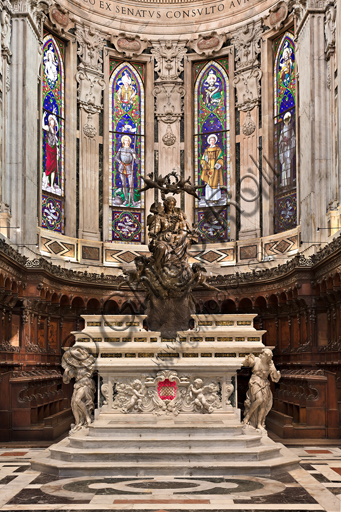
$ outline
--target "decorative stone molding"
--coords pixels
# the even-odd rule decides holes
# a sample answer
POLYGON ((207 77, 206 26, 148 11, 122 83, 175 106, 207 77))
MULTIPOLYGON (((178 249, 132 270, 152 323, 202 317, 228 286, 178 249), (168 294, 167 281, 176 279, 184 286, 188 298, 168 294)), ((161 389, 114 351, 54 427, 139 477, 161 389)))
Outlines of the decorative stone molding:
POLYGON ((175 144, 176 140, 176 137, 173 133, 171 128, 171 124, 168 124, 167 127, 166 133, 162 138, 163 143, 167 146, 171 146, 175 144))
POLYGON ((271 28, 278 30, 282 28, 286 19, 288 15, 288 4, 284 1, 279 1, 275 6, 270 9, 269 14, 267 21, 271 28))
POLYGON ((260 86, 260 81, 262 77, 262 71, 257 67, 253 67, 253 68, 245 70, 235 75, 233 82, 234 87, 237 89, 237 108, 242 111, 249 111, 259 104, 260 98, 261 87, 260 86))
POLYGON ((262 31, 262 20, 256 23, 254 22, 243 27, 236 32, 232 39, 232 42, 236 49, 236 69, 233 84, 237 91, 237 108, 242 111, 250 111, 260 102, 260 81, 262 76, 262 72, 259 67, 258 56, 261 50, 260 46, 260 42, 262 31))
POLYGON ((155 69, 158 75, 158 79, 155 81, 181 81, 179 76, 184 69, 183 64, 183 58, 187 51, 186 44, 185 42, 167 40, 165 41, 153 42, 151 53, 154 57, 156 62, 155 69))
POLYGON ((84 25, 82 26, 77 26, 76 37, 79 45, 78 52, 77 52, 81 62, 78 68, 82 68, 100 73, 102 73, 102 66, 103 62, 102 55, 102 50, 106 43, 106 41, 102 34, 94 30, 89 26, 84 25))
POLYGON ((172 124, 182 117, 183 113, 183 98, 186 92, 184 87, 178 84, 166 83, 167 84, 157 85, 153 90, 153 94, 156 99, 156 103, 155 114, 158 119, 166 124, 172 124))
POLYGON ((335 52, 335 31, 336 27, 335 22, 336 13, 334 5, 328 5, 325 16, 325 23, 324 27, 325 37, 325 47, 326 59, 329 60, 331 55, 335 52))
POLYGON ((94 138, 97 134, 97 130, 96 128, 92 123, 91 121, 92 117, 90 113, 88 116, 88 121, 90 121, 83 125, 83 134, 89 138, 94 138))
POLYGON ((9 65, 11 62, 11 58, 12 54, 10 50, 11 30, 11 18, 9 14, 6 10, 3 10, 1 14, 1 45, 2 55, 5 56, 9 65))
POLYGON ((226 40, 226 34, 219 34, 214 31, 209 34, 204 35, 200 34, 199 35, 198 39, 189 42, 188 46, 194 50, 194 51, 200 55, 212 56, 215 53, 219 51, 222 47, 226 40))
POLYGON ((88 114, 86 122, 83 127, 83 134, 89 138, 94 138, 98 131, 92 122, 92 116, 99 113, 103 109, 102 100, 102 92, 105 87, 105 82, 102 76, 96 73, 94 74, 91 72, 80 69, 76 75, 76 79, 79 85, 78 88, 78 101, 80 108, 84 110, 88 114))
MULTIPOLYGON (((157 373, 156 377, 149 375, 145 375, 140 379, 122 379, 116 381, 115 388, 117 393, 113 403, 113 409, 116 409, 123 413, 152 413, 158 415, 172 415, 177 416, 180 412, 187 413, 195 412, 202 413, 211 413, 222 408, 222 404, 218 394, 220 385, 217 379, 205 379, 193 377, 179 376, 177 372, 173 370, 165 370, 157 373)), ((229 385, 227 401, 233 390, 233 386, 229 385)), ((107 397, 109 392, 105 388, 103 395, 107 397)))
POLYGON ((117 52, 122 54, 129 58, 135 57, 139 55, 147 48, 149 44, 147 40, 143 40, 137 35, 132 36, 124 33, 120 33, 119 35, 113 36, 111 38, 111 43, 114 45, 117 52))
POLYGON ((256 129, 256 126, 251 116, 251 115, 250 111, 248 111, 244 122, 242 126, 242 132, 245 136, 249 136, 253 134, 256 129))
POLYGON ((233 35, 232 42, 236 49, 236 71, 239 71, 243 69, 252 67, 257 64, 258 55, 261 50, 260 45, 261 35, 263 31, 262 25, 262 21, 257 22, 253 22, 244 26, 233 35))
POLYGON ((56 2, 51 5, 49 12, 49 18, 50 22, 54 28, 57 32, 62 33, 66 32, 75 25, 74 24, 69 15, 69 11, 57 2, 56 2))

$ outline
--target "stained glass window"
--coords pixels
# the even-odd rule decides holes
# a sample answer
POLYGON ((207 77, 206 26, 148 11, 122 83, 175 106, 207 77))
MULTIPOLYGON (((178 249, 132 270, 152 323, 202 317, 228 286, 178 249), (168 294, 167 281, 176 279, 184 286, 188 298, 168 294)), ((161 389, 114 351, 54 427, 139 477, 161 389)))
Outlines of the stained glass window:
POLYGON ((292 33, 288 32, 274 42, 274 154, 277 179, 275 190, 275 231, 280 232, 291 229, 297 225, 296 171, 296 121, 295 117, 296 103, 296 81, 295 45, 292 33))
POLYGON ((206 242, 217 242, 229 240, 230 232, 229 209, 227 205, 227 197, 230 187, 230 142, 229 119, 229 90, 228 61, 226 58, 218 61, 211 61, 204 63, 198 63, 194 64, 195 82, 194 99, 195 125, 194 129, 195 179, 196 185, 202 187, 196 190, 199 197, 196 201, 196 220, 199 229, 201 241, 206 242))
POLYGON ((43 41, 42 82, 43 95, 42 116, 42 227, 54 231, 62 233, 64 221, 64 60, 65 46, 63 42, 50 34, 46 34, 43 41))
POLYGON ((110 96, 109 128, 110 132, 109 148, 110 178, 109 202, 111 207, 110 226, 109 225, 110 239, 118 242, 135 243, 144 241, 144 198, 139 191, 142 186, 141 177, 144 173, 144 65, 140 63, 132 63, 111 61, 111 75, 109 88, 110 96))

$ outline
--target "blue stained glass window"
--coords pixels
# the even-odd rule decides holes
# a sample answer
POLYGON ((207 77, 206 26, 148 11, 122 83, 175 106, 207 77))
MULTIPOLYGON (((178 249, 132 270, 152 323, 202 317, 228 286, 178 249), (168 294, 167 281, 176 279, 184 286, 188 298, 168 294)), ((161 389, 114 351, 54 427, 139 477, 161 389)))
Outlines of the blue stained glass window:
POLYGON ((229 208, 227 204, 227 196, 230 189, 230 147, 229 114, 229 88, 228 65, 227 59, 220 61, 211 61, 206 63, 200 68, 197 63, 194 67, 196 75, 194 94, 195 110, 194 144, 195 162, 195 183, 200 187, 197 192, 199 198, 196 202, 196 220, 199 228, 201 240, 207 242, 228 241, 230 233, 229 208))
POLYGON ((42 114, 42 227, 54 231, 63 232, 64 214, 64 59, 65 47, 64 43, 50 34, 46 34, 43 41, 42 78, 43 99, 42 114))
POLYGON ((110 132, 109 143, 110 180, 109 203, 113 208, 110 223, 110 239, 122 242, 143 242, 144 234, 144 198, 139 191, 142 186, 141 178, 144 174, 144 102, 143 65, 124 62, 113 62, 109 88, 110 99, 109 128, 110 132), (120 212, 126 212, 123 216, 120 212))
POLYGON ((274 42, 274 151, 275 167, 277 174, 277 181, 275 189, 275 232, 280 232, 291 229, 297 225, 296 180, 296 71, 295 48, 293 36, 290 32, 286 33, 274 42))

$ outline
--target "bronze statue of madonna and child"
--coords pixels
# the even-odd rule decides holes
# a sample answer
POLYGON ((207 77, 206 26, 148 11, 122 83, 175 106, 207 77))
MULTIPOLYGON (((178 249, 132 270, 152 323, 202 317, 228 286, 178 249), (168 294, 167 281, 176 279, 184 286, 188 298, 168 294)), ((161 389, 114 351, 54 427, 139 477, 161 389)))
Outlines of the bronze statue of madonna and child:
POLYGON ((184 212, 176 206, 175 193, 186 192, 188 187, 191 191, 192 195, 196 194, 196 188, 188 180, 181 180, 174 172, 160 180, 147 179, 143 190, 154 188, 161 190, 162 203, 156 202, 151 206, 147 221, 149 240, 150 257, 142 256, 136 257, 134 261, 136 270, 124 271, 127 283, 134 287, 141 287, 147 291, 147 311, 149 328, 154 331, 162 330, 162 334, 173 338, 178 330, 188 330, 190 316, 195 312, 195 304, 191 291, 198 285, 217 292, 220 291, 206 282, 206 270, 200 263, 194 263, 191 267, 188 261, 188 251, 192 243, 198 243, 198 230, 196 224, 190 225, 184 212), (176 179, 175 183, 170 180, 171 175, 176 179), (168 193, 174 194, 166 197, 168 193))

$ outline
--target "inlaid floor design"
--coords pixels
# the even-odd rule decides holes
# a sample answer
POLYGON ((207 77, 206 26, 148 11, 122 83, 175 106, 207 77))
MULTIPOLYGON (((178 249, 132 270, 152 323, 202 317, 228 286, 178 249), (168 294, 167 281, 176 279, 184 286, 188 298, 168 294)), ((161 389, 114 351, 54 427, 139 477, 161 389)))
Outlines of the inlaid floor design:
POLYGON ((30 458, 37 454, 37 449, 0 449, 0 510, 17 511, 82 511, 103 512, 109 510, 123 511, 130 510, 163 512, 174 511, 210 512, 233 511, 296 511, 318 511, 341 512, 341 449, 336 447, 295 447, 291 449, 301 458, 301 468, 269 478, 244 476, 200 477, 160 477, 154 478, 104 477, 60 478, 30 470, 30 458))

